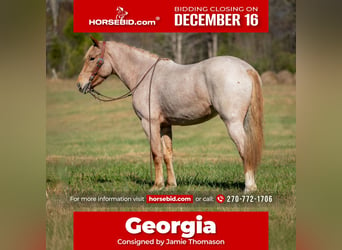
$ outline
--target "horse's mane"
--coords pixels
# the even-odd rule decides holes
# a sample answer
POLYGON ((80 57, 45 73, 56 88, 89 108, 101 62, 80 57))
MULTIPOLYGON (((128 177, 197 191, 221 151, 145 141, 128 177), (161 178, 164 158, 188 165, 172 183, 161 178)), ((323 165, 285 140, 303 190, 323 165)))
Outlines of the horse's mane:
MULTIPOLYGON (((129 49, 137 51, 141 53, 152 57, 157 59, 158 58, 160 57, 156 54, 150 52, 146 50, 132 46, 128 45, 124 43, 118 42, 114 42, 125 47, 129 48, 129 49)), ((161 60, 171 60, 168 58, 161 58, 161 60)))
MULTIPOLYGON (((160 57, 156 54, 155 54, 143 49, 128 45, 124 43, 113 41, 111 41, 121 46, 126 47, 131 50, 137 51, 145 55, 152 57, 156 59, 160 57)), ((83 59, 85 60, 87 59, 89 54, 92 47, 90 47, 85 55, 83 59)), ((171 60, 168 58, 160 58, 160 60, 171 60)))

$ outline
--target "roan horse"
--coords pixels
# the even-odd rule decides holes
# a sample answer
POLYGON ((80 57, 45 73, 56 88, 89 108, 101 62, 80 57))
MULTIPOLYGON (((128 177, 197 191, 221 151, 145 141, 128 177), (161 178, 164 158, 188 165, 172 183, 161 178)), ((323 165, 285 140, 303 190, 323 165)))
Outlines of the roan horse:
POLYGON ((162 160, 164 159, 167 170, 167 187, 173 187, 177 186, 172 160, 172 125, 191 125, 201 123, 210 119, 218 114, 225 124, 231 138, 234 142, 243 161, 245 178, 245 193, 256 191, 255 172, 257 167, 260 162, 263 144, 263 100, 260 77, 254 68, 244 61, 235 57, 225 56, 215 57, 190 65, 180 65, 169 59, 161 59, 157 56, 146 51, 113 41, 107 42, 101 42, 92 37, 93 43, 86 54, 84 66, 78 78, 78 88, 83 93, 94 93, 94 87, 100 84, 111 74, 116 74, 131 92, 134 111, 141 121, 144 130, 150 142, 155 171, 155 181, 152 190, 158 190, 163 188, 164 184, 162 160))

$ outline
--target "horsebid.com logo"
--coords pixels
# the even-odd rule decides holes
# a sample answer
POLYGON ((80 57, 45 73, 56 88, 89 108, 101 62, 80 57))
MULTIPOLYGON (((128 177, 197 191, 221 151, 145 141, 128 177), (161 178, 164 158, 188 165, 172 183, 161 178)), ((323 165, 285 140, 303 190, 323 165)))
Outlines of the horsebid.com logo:
POLYGON ((129 25, 148 26, 152 26, 156 25, 156 20, 158 20, 161 18, 157 17, 156 16, 155 20, 143 20, 125 19, 125 17, 129 14, 123 7, 119 6, 117 6, 115 19, 89 19, 89 25, 92 26, 122 26, 129 25))
POLYGON ((122 8, 123 7, 118 6, 116 10, 117 12, 116 19, 123 20, 123 18, 129 13, 122 8))

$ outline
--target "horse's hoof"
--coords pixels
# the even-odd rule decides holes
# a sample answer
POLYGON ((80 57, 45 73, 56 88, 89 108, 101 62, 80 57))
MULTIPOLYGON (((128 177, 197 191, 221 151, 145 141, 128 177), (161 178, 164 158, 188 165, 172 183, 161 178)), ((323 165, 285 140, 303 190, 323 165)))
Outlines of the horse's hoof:
POLYGON ((257 191, 257 186, 255 185, 251 185, 253 186, 246 186, 244 190, 245 195, 246 194, 251 193, 257 191))
POLYGON ((155 185, 149 190, 152 191, 159 191, 163 189, 164 189, 165 186, 161 184, 162 185, 155 185))

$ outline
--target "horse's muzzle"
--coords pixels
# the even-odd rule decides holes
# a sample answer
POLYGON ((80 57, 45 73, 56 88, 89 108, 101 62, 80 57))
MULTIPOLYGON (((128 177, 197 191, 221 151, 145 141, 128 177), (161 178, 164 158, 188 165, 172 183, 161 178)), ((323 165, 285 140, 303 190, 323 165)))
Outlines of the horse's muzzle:
POLYGON ((77 85, 78 89, 81 93, 86 94, 90 91, 91 82, 86 83, 88 84, 84 84, 86 85, 82 88, 80 83, 77 83, 77 85))

